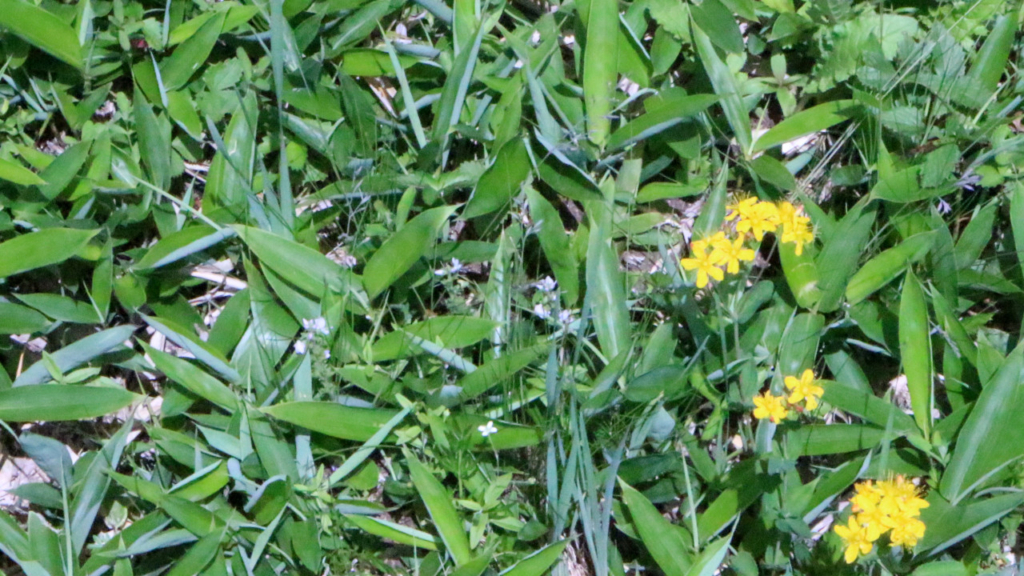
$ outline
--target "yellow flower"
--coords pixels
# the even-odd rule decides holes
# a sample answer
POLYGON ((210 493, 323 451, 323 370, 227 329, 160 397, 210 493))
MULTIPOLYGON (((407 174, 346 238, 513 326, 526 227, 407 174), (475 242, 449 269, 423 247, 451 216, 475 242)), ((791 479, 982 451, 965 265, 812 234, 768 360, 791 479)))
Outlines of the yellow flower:
POLYGON ((743 235, 733 240, 728 239, 725 234, 721 232, 712 237, 711 242, 714 251, 719 252, 723 260, 726 264, 726 271, 731 274, 736 274, 739 270, 739 265, 740 261, 753 261, 755 257, 755 253, 753 249, 745 248, 743 235))
POLYGON ((788 223, 794 222, 796 217, 798 217, 798 209, 791 203, 787 201, 778 203, 777 208, 780 224, 784 226, 788 223))
POLYGON ((881 498, 881 493, 871 480, 855 484, 855 489, 857 493, 850 501, 853 506, 854 511, 870 511, 876 508, 881 498))
POLYGON ((798 221, 784 224, 781 240, 784 243, 791 243, 795 244, 795 253, 797 256, 802 255, 804 245, 813 242, 814 238, 813 231, 809 224, 809 220, 803 217, 796 217, 802 219, 798 221))
POLYGON ((727 206, 728 213, 725 220, 732 220, 737 218, 744 219, 754 212, 754 208, 759 202, 757 197, 752 197, 742 200, 738 200, 734 203, 727 206))
POLYGON ((893 546, 900 545, 909 548, 916 546, 918 540, 924 536, 926 526, 923 522, 916 518, 904 518, 893 527, 889 537, 890 541, 893 546))
POLYGON ((872 543, 868 536, 866 528, 859 524, 855 516, 850 516, 847 526, 837 525, 834 530, 843 540, 845 548, 844 558, 847 563, 851 564, 860 556, 870 553, 873 547, 872 543))
POLYGON ((755 396, 753 400, 755 407, 753 412, 753 416, 758 419, 767 419, 776 424, 787 417, 788 411, 783 402, 784 396, 774 396, 769 391, 761 395, 755 396))
POLYGON ((892 527, 891 518, 882 512, 880 508, 876 507, 869 511, 862 512, 856 516, 858 523, 863 526, 866 532, 868 540, 873 542, 892 527))
POLYGON ((879 489, 881 496, 879 506, 885 513, 895 517, 902 516, 913 518, 919 515, 921 509, 931 506, 927 501, 920 497, 917 486, 901 475, 897 475, 893 480, 880 482, 879 489))
POLYGON ((812 369, 806 369, 799 379, 795 377, 791 376, 785 378, 784 383, 787 389, 792 392, 787 401, 792 404, 805 400, 807 410, 815 410, 818 406, 818 400, 823 394, 824 390, 819 386, 815 385, 814 375, 812 369))
POLYGON ((685 258, 680 261, 681 266, 687 271, 697 270, 697 288, 703 288, 709 283, 709 276, 717 281, 721 281, 724 277, 723 270, 717 267, 722 263, 722 256, 718 251, 707 252, 707 243, 697 244, 703 241, 698 241, 691 244, 692 254, 693 258, 685 258))
POLYGON ((738 232, 742 233, 751 232, 757 241, 761 241, 765 233, 774 230, 778 227, 779 219, 778 210, 774 204, 767 202, 758 202, 745 214, 741 213, 736 228, 738 232))

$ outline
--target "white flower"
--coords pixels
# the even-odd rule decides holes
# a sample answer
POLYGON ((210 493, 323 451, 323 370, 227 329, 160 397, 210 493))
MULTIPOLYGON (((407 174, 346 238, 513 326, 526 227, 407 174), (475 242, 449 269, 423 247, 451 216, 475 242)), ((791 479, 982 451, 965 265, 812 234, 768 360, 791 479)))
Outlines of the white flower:
POLYGON ((330 350, 325 349, 324 352, 324 358, 326 359, 330 359, 331 355, 330 350))
POLYGON ((554 291, 557 287, 557 282, 549 276, 545 276, 545 277, 534 285, 541 291, 547 293, 554 291))
POLYGON ((561 324, 570 324, 573 320, 573 315, 571 310, 561 310, 558 319, 561 324))
POLYGON ((306 353, 307 349, 307 343, 303 340, 299 340, 294 343, 294 347, 295 353, 301 355, 306 353))
POLYGON ((493 421, 488 421, 486 425, 478 426, 478 430, 484 438, 497 432, 498 430, 495 425, 493 421))
POLYGON ((550 312, 543 304, 539 303, 534 306, 533 311, 535 315, 542 319, 546 319, 550 317, 550 312))
POLYGON ((463 268, 462 264, 457 258, 453 258, 450 264, 446 264, 441 268, 434 271, 435 275, 439 276, 443 276, 449 274, 458 274, 463 268))
POLYGON ((329 336, 330 332, 325 319, 322 316, 314 319, 303 319, 302 322, 303 327, 306 331, 317 332, 325 336, 329 336))

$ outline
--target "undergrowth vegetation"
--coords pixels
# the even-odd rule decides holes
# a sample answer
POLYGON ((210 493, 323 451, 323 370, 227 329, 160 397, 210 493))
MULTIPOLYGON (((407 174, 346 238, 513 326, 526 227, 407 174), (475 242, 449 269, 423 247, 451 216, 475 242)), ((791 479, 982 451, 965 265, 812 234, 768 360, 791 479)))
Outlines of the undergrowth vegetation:
POLYGON ((0 567, 28 576, 358 574, 489 576, 848 574, 943 576, 1017 573, 1024 499, 1023 184, 1017 167, 1022 153, 1021 4, 1005 0, 452 0, 3 0, 0 4, 0 478, 0 567))

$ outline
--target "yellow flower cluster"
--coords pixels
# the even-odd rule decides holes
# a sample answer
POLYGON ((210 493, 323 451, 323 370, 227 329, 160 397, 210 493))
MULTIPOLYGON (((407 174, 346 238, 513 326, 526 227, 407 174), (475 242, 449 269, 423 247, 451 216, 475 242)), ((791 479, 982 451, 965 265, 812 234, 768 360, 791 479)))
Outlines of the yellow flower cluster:
POLYGON ((855 487, 856 494, 850 500, 854 514, 849 517, 847 525, 837 525, 834 531, 843 539, 845 548, 844 558, 847 563, 852 563, 860 556, 870 553, 876 540, 888 532, 891 545, 912 548, 924 535, 926 526, 919 518, 921 509, 929 507, 929 503, 921 497, 915 484, 900 475, 891 480, 877 482, 867 481, 858 483, 855 487))
POLYGON ((820 398, 825 391, 815 383, 815 375, 811 369, 806 369, 799 378, 790 375, 784 379, 784 384, 791 394, 787 397, 782 395, 776 396, 768 392, 755 396, 753 416, 758 419, 769 419, 772 423, 777 423, 786 418, 789 412, 787 405, 796 405, 802 401, 805 405, 799 409, 815 410, 818 406, 820 398))
POLYGON ((729 211, 726 220, 736 220, 736 231, 742 234, 749 232, 760 242, 766 232, 774 232, 778 234, 781 242, 795 244, 795 252, 798 256, 802 254, 804 245, 813 242, 814 237, 809 218, 799 213, 799 209, 789 202, 785 201, 779 203, 765 202, 752 197, 737 202, 727 207, 729 211))
POLYGON ((723 280, 725 271, 731 274, 738 273, 740 261, 753 261, 755 256, 754 250, 744 247, 744 236, 733 239, 728 238, 724 232, 720 231, 708 238, 691 242, 692 258, 685 258, 680 261, 681 266, 686 270, 697 270, 697 288, 703 288, 709 283, 709 277, 719 281, 723 280), (724 270, 719 266, 724 266, 724 270))
POLYGON ((709 237, 691 242, 691 257, 681 259, 680 264, 687 271, 697 270, 697 288, 704 288, 710 280, 721 281, 726 273, 734 274, 739 271, 740 262, 749 262, 755 259, 755 250, 746 247, 744 243, 749 233, 759 243, 767 232, 777 232, 782 242, 795 244, 795 254, 801 255, 805 244, 813 242, 814 237, 809 218, 800 214, 799 209, 789 202, 774 203, 761 201, 755 198, 747 198, 728 206, 727 221, 736 220, 735 229, 738 234, 737 238, 729 238, 723 230, 709 237))

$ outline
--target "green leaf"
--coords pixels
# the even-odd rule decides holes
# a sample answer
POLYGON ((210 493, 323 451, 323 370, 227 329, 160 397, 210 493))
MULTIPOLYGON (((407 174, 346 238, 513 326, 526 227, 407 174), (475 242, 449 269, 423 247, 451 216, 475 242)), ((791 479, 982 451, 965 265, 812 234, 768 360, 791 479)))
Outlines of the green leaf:
POLYGON ((187 40, 177 47, 171 55, 160 64, 161 78, 166 91, 175 91, 185 85, 191 77, 206 61, 213 49, 224 25, 225 19, 225 12, 221 12, 207 21, 187 40))
POLYGON ((238 399, 232 390, 199 368, 186 361, 141 343, 158 369, 175 382, 202 398, 206 399, 232 413, 237 409, 238 399))
POLYGON ((92 304, 76 300, 69 297, 47 293, 21 294, 15 296, 24 303, 56 320, 73 323, 94 324, 103 321, 92 304))
POLYGON ((687 95, 680 89, 673 89, 667 94, 659 95, 660 102, 655 108, 648 104, 648 112, 627 123, 613 133, 608 142, 609 151, 617 150, 647 139, 668 129, 703 111, 719 100, 718 96, 709 94, 687 95))
POLYGON ((744 155, 748 155, 751 147, 751 128, 748 110, 741 97, 735 78, 726 63, 720 58, 706 32, 696 25, 692 30, 693 38, 700 58, 717 95, 718 95, 727 120, 744 155))
POLYGON ((751 161, 750 166, 754 173, 760 178, 783 191, 790 191, 796 188, 797 183, 792 173, 778 160, 770 156, 764 154, 751 161))
POLYGON ((590 233, 586 266, 586 296, 588 309, 591 314, 601 349, 606 358, 613 358, 631 346, 631 327, 626 299, 625 281, 619 267, 618 254, 610 239, 611 209, 609 205, 593 203, 589 209, 595 221, 590 233))
POLYGON ((927 499, 931 506, 922 510, 920 520, 926 524, 927 530, 915 549, 935 555, 962 541, 1015 510, 1024 502, 1024 493, 1014 493, 998 495, 991 498, 952 503, 945 500, 934 490, 927 499))
POLYGON ((547 573, 548 569, 557 562, 570 540, 566 539, 547 546, 523 558, 507 569, 499 573, 499 576, 542 576, 547 573))
POLYGON ((728 8, 720 0, 705 0, 699 4, 690 4, 690 12, 694 21, 709 37, 711 41, 727 53, 739 54, 744 51, 744 39, 735 18, 733 11, 728 8))
POLYGON ((927 306, 922 288, 912 271, 908 271, 905 279, 901 297, 899 317, 899 336, 900 352, 915 420, 927 438, 930 434, 933 402, 932 385, 932 357, 927 306))
POLYGON ((850 278, 853 274, 859 259, 870 238, 877 213, 876 204, 870 204, 864 199, 849 210, 826 241, 821 251, 814 261, 820 276, 817 285, 821 292, 818 302, 818 309, 823 312, 830 312, 836 310, 840 304, 850 278))
POLYGON ((372 350, 374 362, 382 362, 418 354, 420 349, 412 345, 408 334, 450 349, 461 348, 474 344, 488 337, 497 325, 493 320, 466 316, 446 315, 407 325, 403 328, 387 334, 374 343, 372 350))
POLYGON ((133 267, 138 270, 159 268, 177 261, 204 250, 236 235, 235 230, 230 228, 214 230, 206 226, 192 226, 170 234, 163 238, 147 251, 145 255, 133 267))
POLYGON ((37 185, 45 185, 47 182, 30 170, 13 161, 0 158, 0 179, 24 186, 37 185))
MULTIPOLYGON (((135 326, 129 325, 124 325, 99 332, 81 339, 50 354, 50 358, 63 373, 67 372, 101 355, 123 346, 135 331, 135 326)), ((35 363, 22 373, 13 383, 14 387, 31 386, 41 384, 51 379, 44 359, 35 363)))
POLYGON ((155 318, 140 313, 141 318, 154 329, 179 346, 186 349, 198 360, 214 370, 229 382, 241 382, 243 377, 230 365, 227 359, 217 351, 198 338, 193 331, 180 326, 166 318, 155 318))
POLYGON ((885 430, 878 427, 852 424, 842 425, 834 425, 807 425, 786 434, 786 441, 789 447, 789 456, 815 456, 846 453, 875 448, 885 436, 885 430))
POLYGON ((952 456, 940 482, 941 492, 953 505, 957 505, 963 498, 994 473, 1024 456, 1024 436, 1018 433, 1020 422, 1019 416, 1024 410, 1024 388, 1020 384, 1024 367, 1024 351, 1019 345, 1005 360, 992 379, 984 385, 974 407, 960 431, 952 456))
POLYGON ((367 307, 368 303, 354 275, 317 251, 267 231, 246 226, 234 225, 233 227, 246 244, 260 259, 263 264, 311 296, 321 298, 327 289, 348 294, 355 303, 367 307))
POLYGON ((79 69, 84 67, 81 48, 77 35, 72 28, 54 14, 27 2, 8 1, 0 12, 0 26, 6 28, 30 44, 79 69))
POLYGON ((846 413, 856 416, 883 429, 890 427, 894 432, 907 434, 916 432, 917 428, 913 419, 903 412, 898 406, 891 402, 877 397, 872 392, 856 389, 839 382, 818 380, 818 384, 824 388, 823 400, 846 413))
POLYGON ((350 522, 368 533, 388 539, 398 543, 426 550, 438 550, 435 538, 428 534, 419 530, 384 520, 367 516, 361 516, 346 513, 345 518, 350 522))
POLYGON ((837 100, 815 106, 792 115, 776 125, 758 138, 754 144, 753 152, 756 153, 799 138, 825 130, 850 118, 857 104, 854 100, 837 100))
POLYGON ((518 193, 522 184, 530 174, 531 167, 526 147, 522 139, 517 138, 510 141, 500 149, 492 166, 480 177, 472 197, 464 209, 462 217, 468 219, 493 212, 510 205, 512 200, 518 193))
POLYGON ((463 402, 476 398, 514 375, 526 367, 549 349, 548 344, 541 344, 502 355, 482 365, 478 369, 462 378, 459 383, 462 389, 459 398, 463 402))
POLYGON ((59 263, 77 254, 94 237, 98 234, 100 230, 81 230, 65 228, 48 228, 37 232, 21 235, 0 244, 0 279, 9 276, 42 267, 59 263))
POLYGON ((462 525, 462 521, 454 507, 452 496, 419 460, 416 456, 409 452, 405 454, 411 478, 433 521, 448 551, 454 559, 457 565, 461 565, 471 561, 472 556, 467 535, 462 525))
POLYGON ((962 79, 957 90, 953 90, 951 95, 958 101, 973 107, 980 108, 997 90, 1007 65, 1017 30, 1017 18, 1001 14, 992 30, 987 36, 967 76, 962 79))
POLYGON ((28 334, 40 331, 51 322, 46 317, 31 308, 8 302, 0 302, 0 334, 28 334))
POLYGON ((861 267, 850 280, 846 289, 846 299, 851 306, 860 302, 893 280, 903 272, 909 264, 917 261, 924 257, 931 248, 935 238, 934 234, 930 232, 923 232, 910 237, 894 247, 884 251, 875 256, 861 267))
POLYGON ((619 16, 617 0, 591 0, 585 24, 586 34, 586 43, 584 48, 582 76, 588 138, 599 147, 604 148, 610 131, 611 121, 609 116, 613 109, 613 97, 617 81, 619 16))
POLYGON ((92 386, 70 386, 50 384, 12 388, 0 391, 0 420, 11 422, 54 421, 72 421, 96 418, 124 408, 141 397, 120 388, 92 386))
POLYGON ((456 206, 442 206, 422 212, 385 241, 381 247, 371 256, 364 269, 363 280, 369 298, 374 298, 388 288, 433 246, 441 227, 455 210, 456 206))
POLYGON ((146 166, 151 183, 159 189, 167 190, 171 182, 171 134, 170 125, 166 118, 161 118, 156 115, 153 108, 143 95, 137 91, 134 99, 133 118, 137 132, 141 161, 146 166))
POLYGON ((667 576, 686 576, 694 565, 690 549, 692 536, 682 527, 670 524, 643 494, 620 481, 624 501, 627 506, 635 527, 648 552, 667 576))
POLYGON ((398 411, 378 408, 358 408, 330 402, 286 402, 262 409, 263 412, 277 419, 332 437, 363 442, 367 441, 396 415, 398 411))
POLYGON ((558 212, 550 202, 532 187, 527 189, 527 195, 531 216, 537 226, 537 236, 546 257, 555 275, 563 301, 569 306, 575 305, 579 296, 579 265, 570 245, 570 241, 558 212))

